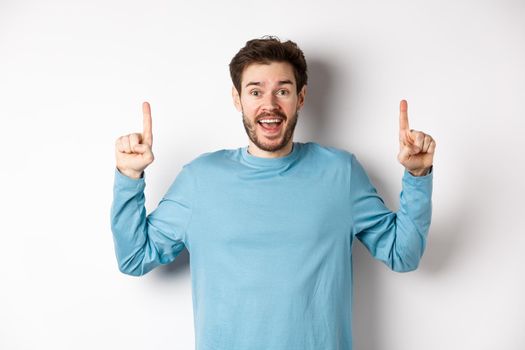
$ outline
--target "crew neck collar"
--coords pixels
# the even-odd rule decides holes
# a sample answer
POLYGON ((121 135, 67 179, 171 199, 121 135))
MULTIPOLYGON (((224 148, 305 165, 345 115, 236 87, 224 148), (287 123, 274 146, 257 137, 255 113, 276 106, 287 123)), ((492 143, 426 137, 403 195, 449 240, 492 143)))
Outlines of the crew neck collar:
POLYGON ((259 167, 278 167, 289 164, 295 160, 298 156, 300 151, 300 143, 296 142, 292 142, 292 150, 286 155, 281 157, 273 158, 258 157, 248 153, 248 146, 242 147, 241 152, 242 157, 245 162, 251 165, 259 167))

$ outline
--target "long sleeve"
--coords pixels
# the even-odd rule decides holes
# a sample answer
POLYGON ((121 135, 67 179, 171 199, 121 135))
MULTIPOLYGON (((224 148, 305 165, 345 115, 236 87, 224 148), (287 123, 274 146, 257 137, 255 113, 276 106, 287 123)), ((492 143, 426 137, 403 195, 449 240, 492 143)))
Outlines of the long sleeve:
POLYGON ((390 211, 379 196, 363 168, 352 154, 350 193, 352 209, 352 235, 360 240, 366 247, 375 259, 382 261, 394 271, 403 272, 415 270, 418 266, 426 245, 426 241, 430 225, 432 208, 431 201, 432 190, 433 168, 427 176, 415 177, 405 170, 403 176, 399 210, 395 212, 390 211))
POLYGON ((186 231, 192 217, 192 202, 194 187, 193 179, 189 173, 188 166, 184 166, 154 211, 146 215, 144 190, 145 186, 145 175, 138 179, 133 179, 124 175, 115 167, 115 173, 111 211, 111 222, 115 251, 120 271, 127 274, 138 276, 143 275, 159 265, 171 263, 185 246, 186 231))

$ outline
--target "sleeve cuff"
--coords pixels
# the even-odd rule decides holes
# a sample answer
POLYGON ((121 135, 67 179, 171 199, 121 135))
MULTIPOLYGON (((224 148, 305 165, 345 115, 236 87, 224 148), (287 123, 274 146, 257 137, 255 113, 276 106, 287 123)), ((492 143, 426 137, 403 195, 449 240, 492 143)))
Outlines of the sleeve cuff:
POLYGON ((403 178, 403 180, 407 181, 410 183, 414 183, 428 182, 432 182, 433 176, 433 164, 430 168, 429 172, 425 175, 421 176, 416 176, 412 175, 405 167, 403 178))
POLYGON ((145 172, 142 173, 141 178, 137 179, 132 178, 127 176, 119 171, 117 167, 115 167, 114 170, 114 174, 115 184, 119 187, 134 188, 138 188, 142 187, 142 189, 145 185, 145 172))

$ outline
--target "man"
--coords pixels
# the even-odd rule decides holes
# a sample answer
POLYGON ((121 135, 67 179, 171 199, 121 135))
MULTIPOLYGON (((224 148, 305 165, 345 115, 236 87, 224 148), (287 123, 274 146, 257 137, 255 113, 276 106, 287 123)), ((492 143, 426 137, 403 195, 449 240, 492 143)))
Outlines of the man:
POLYGON ((293 142, 293 132, 306 95, 307 73, 304 55, 294 42, 267 37, 248 41, 230 62, 230 70, 233 83, 232 94, 235 107, 242 113, 243 123, 249 138, 249 145, 242 148, 205 153, 184 166, 156 209, 147 216, 144 206, 145 169, 153 160, 151 111, 148 103, 143 103, 144 129, 143 134, 131 134, 117 138, 114 196, 111 212, 111 222, 117 258, 121 272, 132 275, 142 275, 161 264, 169 264, 186 246, 190 255, 196 349, 201 350, 310 350, 351 349, 352 244, 355 238, 360 240, 374 257, 398 272, 415 270, 424 251, 431 215, 432 165, 435 142, 429 135, 409 129, 406 100, 400 103, 399 160, 405 168, 399 211, 394 213, 387 208, 354 155, 346 151, 313 143, 293 142))

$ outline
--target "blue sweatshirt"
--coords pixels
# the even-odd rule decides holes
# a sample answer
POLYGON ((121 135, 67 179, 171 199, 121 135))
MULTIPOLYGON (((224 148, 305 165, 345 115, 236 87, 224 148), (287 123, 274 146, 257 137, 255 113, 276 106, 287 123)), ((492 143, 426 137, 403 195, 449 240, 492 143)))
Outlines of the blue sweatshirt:
POLYGON ((157 266, 170 263, 186 246, 190 257, 196 350, 348 350, 352 348, 351 322, 352 302, 352 245, 356 237, 364 244, 373 257, 383 262, 392 270, 402 272, 416 269, 424 251, 431 218, 432 170, 427 176, 415 177, 405 170, 403 177, 399 211, 393 212, 387 208, 354 155, 346 151, 313 143, 294 142, 292 152, 281 158, 259 158, 248 153, 246 147, 203 154, 184 166, 154 211, 147 215, 144 205, 145 175, 138 179, 129 178, 115 169, 114 197, 111 209, 111 225, 119 268, 124 273, 137 276, 145 274, 157 266))

